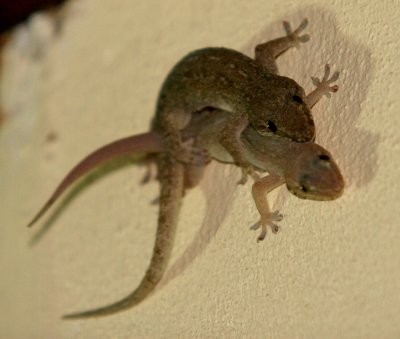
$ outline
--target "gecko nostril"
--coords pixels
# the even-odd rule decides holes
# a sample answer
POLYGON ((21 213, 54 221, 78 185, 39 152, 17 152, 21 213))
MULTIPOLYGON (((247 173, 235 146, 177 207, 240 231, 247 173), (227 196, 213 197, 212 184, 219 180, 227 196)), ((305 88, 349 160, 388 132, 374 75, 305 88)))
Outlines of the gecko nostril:
POLYGON ((312 191, 312 187, 310 184, 311 177, 307 174, 305 174, 300 178, 299 183, 300 184, 299 188, 302 192, 307 193, 312 191))
POLYGON ((310 191, 309 190, 307 186, 303 184, 304 185, 300 185, 302 186, 300 187, 302 191, 306 193, 310 191))

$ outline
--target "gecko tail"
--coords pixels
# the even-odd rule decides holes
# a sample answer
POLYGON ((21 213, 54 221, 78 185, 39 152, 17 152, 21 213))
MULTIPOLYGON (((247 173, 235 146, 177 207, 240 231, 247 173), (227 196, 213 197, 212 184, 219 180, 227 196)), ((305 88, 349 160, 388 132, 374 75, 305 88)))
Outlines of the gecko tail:
POLYGON ((104 316, 116 313, 120 311, 128 309, 138 304, 155 288, 156 282, 150 282, 143 283, 130 295, 123 299, 115 303, 106 306, 91 310, 80 312, 63 315, 62 319, 68 320, 77 319, 81 319, 95 317, 104 316))
POLYGON ((151 132, 145 133, 128 137, 115 141, 96 150, 87 156, 74 167, 70 171, 58 186, 49 199, 29 223, 27 226, 30 227, 34 224, 41 218, 60 196, 67 189, 75 182, 87 173, 107 162, 122 156, 138 153, 154 153, 163 151, 163 144, 161 135, 153 131, 151 132))
POLYGON ((161 279, 166 269, 172 250, 178 218, 184 187, 184 165, 166 154, 159 156, 159 163, 161 190, 158 221, 158 228, 152 258, 148 268, 142 280, 139 285, 134 291, 124 298, 117 302, 97 309, 64 315, 62 319, 77 319, 104 316, 116 313, 130 308, 138 304, 151 294, 158 283, 161 279))

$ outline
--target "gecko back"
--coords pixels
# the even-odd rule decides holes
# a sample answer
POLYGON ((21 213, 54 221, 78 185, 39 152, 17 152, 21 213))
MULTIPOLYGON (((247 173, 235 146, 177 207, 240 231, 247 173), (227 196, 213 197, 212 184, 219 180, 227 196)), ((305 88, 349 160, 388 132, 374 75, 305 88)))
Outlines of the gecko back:
POLYGON ((240 115, 247 115, 250 124, 262 135, 275 134, 299 142, 311 141, 315 133, 314 123, 309 108, 305 101, 306 97, 303 88, 292 79, 268 72, 256 61, 239 52, 224 48, 204 48, 190 53, 177 63, 167 77, 160 92, 155 120, 153 126, 157 128, 164 115, 179 110, 183 111, 189 114, 207 107, 219 108, 240 115))

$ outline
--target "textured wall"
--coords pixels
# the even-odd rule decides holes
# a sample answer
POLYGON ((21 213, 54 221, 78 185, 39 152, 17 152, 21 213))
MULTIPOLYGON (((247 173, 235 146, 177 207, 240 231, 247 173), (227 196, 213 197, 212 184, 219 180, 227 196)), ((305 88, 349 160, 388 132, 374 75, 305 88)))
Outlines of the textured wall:
POLYGON ((5 338, 170 338, 174 337, 329 338, 398 338, 400 334, 400 248, 398 175, 400 164, 399 42, 395 30, 397 1, 301 1, 285 0, 255 1, 132 1, 80 0, 69 5, 60 31, 47 16, 38 16, 15 33, 2 55, 1 98, 7 118, 0 132, 0 335, 5 338), (157 292, 137 308, 110 317, 80 321, 61 321, 61 314, 103 305, 116 300, 131 291, 141 279, 150 258, 156 224, 157 208, 149 203, 158 193, 157 183, 138 186, 145 170, 137 166, 123 166, 72 192, 64 200, 64 208, 32 230, 23 227, 70 167, 90 151, 111 140, 144 131, 148 128, 161 82, 174 63, 188 51, 205 46, 227 46, 250 54, 255 43, 282 35, 281 21, 285 19, 297 25, 303 17, 309 17, 311 41, 299 50, 290 51, 279 59, 280 72, 300 82, 308 92, 313 88, 309 76, 321 76, 326 61, 341 71, 340 91, 329 100, 323 99, 314 109, 319 143, 331 151, 342 170, 347 184, 344 197, 332 202, 315 202, 297 199, 281 189, 270 200, 285 216, 280 234, 268 236, 263 243, 256 244, 256 234, 247 229, 258 217, 250 192, 250 184, 238 187, 234 184, 239 176, 237 169, 226 165, 211 166, 201 187, 190 192, 185 199, 172 260, 166 277, 157 292))

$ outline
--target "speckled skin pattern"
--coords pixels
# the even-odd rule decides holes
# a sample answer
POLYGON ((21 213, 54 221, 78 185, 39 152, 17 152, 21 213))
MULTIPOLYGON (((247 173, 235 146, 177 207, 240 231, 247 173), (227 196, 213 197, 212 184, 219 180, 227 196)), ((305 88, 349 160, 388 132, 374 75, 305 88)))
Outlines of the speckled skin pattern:
POLYGON ((305 98, 304 90, 292 79, 268 72, 256 61, 239 52, 224 48, 206 48, 192 52, 185 57, 176 65, 168 76, 161 90, 157 108, 156 119, 154 123, 155 128, 163 125, 164 115, 181 109, 189 114, 205 107, 211 107, 225 109, 234 115, 247 116, 250 124, 257 130, 265 131, 266 122, 273 122, 277 130, 269 132, 299 142, 309 141, 314 137, 315 129, 310 110, 305 103, 296 101, 293 97, 305 98))

